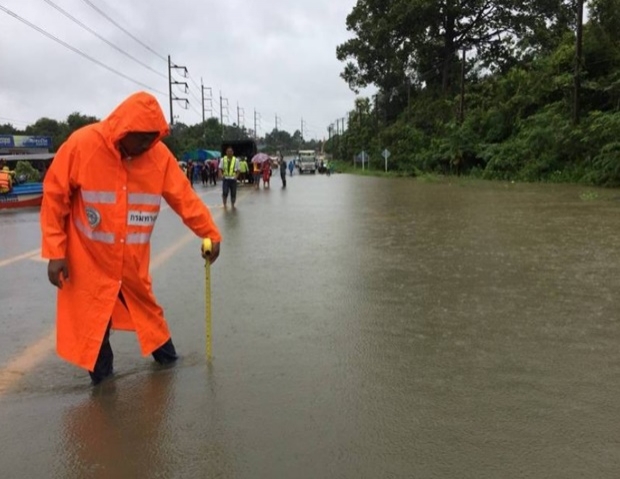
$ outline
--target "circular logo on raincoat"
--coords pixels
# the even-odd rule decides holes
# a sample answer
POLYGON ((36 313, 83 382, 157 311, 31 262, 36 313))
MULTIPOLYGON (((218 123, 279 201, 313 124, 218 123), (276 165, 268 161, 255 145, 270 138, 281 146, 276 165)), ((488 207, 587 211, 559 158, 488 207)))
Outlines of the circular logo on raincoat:
POLYGON ((92 229, 96 228, 100 223, 101 221, 101 217, 100 213, 94 208, 89 206, 85 208, 87 219, 89 224, 92 229))

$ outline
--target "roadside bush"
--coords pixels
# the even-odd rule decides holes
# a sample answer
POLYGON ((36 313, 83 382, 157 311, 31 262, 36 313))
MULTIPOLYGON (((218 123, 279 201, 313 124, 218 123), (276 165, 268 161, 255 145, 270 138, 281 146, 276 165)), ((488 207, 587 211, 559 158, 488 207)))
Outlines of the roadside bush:
POLYGON ((15 171, 15 175, 16 179, 20 178, 25 177, 27 182, 36 182, 40 181, 40 174, 29 162, 25 161, 18 161, 16 165, 15 171))

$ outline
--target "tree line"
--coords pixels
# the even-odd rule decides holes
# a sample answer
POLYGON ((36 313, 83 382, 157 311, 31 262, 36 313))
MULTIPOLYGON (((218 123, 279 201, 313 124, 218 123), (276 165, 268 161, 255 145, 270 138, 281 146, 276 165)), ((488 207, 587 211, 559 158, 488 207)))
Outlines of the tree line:
POLYGON ((593 0, 587 3, 587 21, 583 26, 582 56, 575 55, 578 12, 583 3, 579 0, 403 0, 359 0, 346 20, 353 37, 337 47, 336 55, 345 65, 341 76, 354 92, 372 85, 378 93, 370 98, 358 97, 349 113, 346 132, 332 135, 325 150, 344 160, 351 161, 362 149, 378 160, 384 147, 390 150, 389 166, 392 170, 413 175, 423 172, 458 172, 491 179, 514 179, 528 181, 568 181, 607 185, 620 185, 620 0, 593 0), (576 98, 580 106, 579 122, 574 119, 576 98), (579 89, 575 88, 577 74, 579 89))
MULTIPOLYGON (((229 141, 233 140, 250 139, 252 132, 243 127, 235 125, 221 125, 217 119, 211 118, 202 123, 190 125, 176 123, 173 128, 172 134, 163 140, 178 159, 182 158, 184 153, 194 151, 198 149, 220 150, 222 139, 229 141)), ((58 149, 75 130, 100 120, 96 117, 74 112, 63 121, 47 118, 41 118, 22 130, 9 123, 0 125, 0 134, 47 136, 52 138, 53 152, 58 149)), ((279 151, 284 154, 294 152, 300 149, 315 149, 320 148, 320 144, 315 140, 303 140, 300 130, 295 131, 292 135, 288 131, 274 129, 256 141, 262 151, 273 154, 279 151)))

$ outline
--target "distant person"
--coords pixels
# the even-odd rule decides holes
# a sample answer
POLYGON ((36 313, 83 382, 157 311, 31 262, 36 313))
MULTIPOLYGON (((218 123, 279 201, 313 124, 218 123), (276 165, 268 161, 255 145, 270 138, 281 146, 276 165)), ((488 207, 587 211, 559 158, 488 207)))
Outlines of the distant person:
POLYGON ((209 160, 211 161, 207 161, 208 165, 209 175, 209 184, 211 184, 215 186, 217 186, 217 182, 218 172, 217 162, 214 160, 209 160))
POLYGON ((287 163, 281 157, 279 164, 280 174, 282 182, 282 188, 286 188, 286 183, 287 163))
POLYGON ((272 172, 271 167, 270 160, 267 160, 263 162, 262 167, 262 176, 264 188, 270 188, 270 180, 272 172))
POLYGON ((261 171, 261 164, 256 162, 254 163, 253 164, 253 173, 254 185, 255 189, 259 189, 260 187, 261 171))
POLYGON ((288 164, 288 168, 290 173, 291 178, 293 176, 294 168, 294 161, 292 160, 290 160, 288 164))
POLYGON ((209 168, 208 161, 205 161, 202 165, 200 169, 202 186, 204 186, 208 185, 209 177, 209 168))
POLYGON ((4 194, 9 193, 12 189, 13 185, 13 181, 11 173, 9 167, 5 166, 0 170, 0 193, 4 194))
POLYGON ((226 156, 221 159, 219 168, 222 173, 223 181, 223 192, 222 196, 224 209, 227 207, 227 200, 230 191, 232 208, 235 208, 237 185, 237 181, 239 173, 239 162, 236 157, 235 158, 233 148, 229 146, 226 150, 226 156))
POLYGON ((160 209, 161 199, 165 200, 197 237, 211 239, 215 248, 209 258, 212 263, 219 254, 221 237, 208 208, 192 189, 173 155, 161 140, 170 133, 169 125, 156 98, 144 91, 128 96, 105 120, 81 128, 72 134, 58 151, 45 179, 40 217, 42 237, 42 257, 48 259, 47 278, 57 288, 56 345, 58 355, 65 360, 89 371, 94 385, 113 375, 114 355, 109 341, 110 329, 135 331, 143 355, 151 354, 156 362, 169 365, 178 359, 163 312, 154 295, 149 270, 151 237, 160 209))
POLYGON ((194 166, 193 161, 190 160, 187 166, 186 175, 192 187, 193 187, 194 181, 194 166))
POLYGON ((241 183, 243 183, 249 180, 248 175, 249 177, 249 168, 247 160, 244 156, 240 162, 239 169, 240 174, 239 175, 239 179, 241 183))

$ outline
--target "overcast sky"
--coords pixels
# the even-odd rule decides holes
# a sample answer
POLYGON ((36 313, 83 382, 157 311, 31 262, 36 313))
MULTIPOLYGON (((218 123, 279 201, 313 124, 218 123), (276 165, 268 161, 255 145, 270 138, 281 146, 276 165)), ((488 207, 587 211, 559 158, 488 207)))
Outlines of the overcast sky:
MULTIPOLYGON (((354 95, 339 76, 343 66, 335 57, 335 47, 349 37, 344 23, 356 0, 90 0, 99 8, 157 53, 165 57, 170 54, 174 63, 188 68, 191 79, 184 80, 176 73, 177 80, 189 82, 190 93, 185 95, 182 88, 174 88, 175 95, 190 99, 190 109, 184 110, 179 102, 174 105, 176 120, 191 124, 201 122, 200 81, 213 90, 213 106, 219 116, 219 91, 229 101, 229 124, 237 122, 237 103, 244 109, 245 125, 253 129, 255 107, 261 117, 259 132, 272 131, 276 113, 281 119, 281 127, 291 132, 300 128, 302 115, 306 123, 307 137, 326 137, 328 124, 345 115, 352 107, 354 95)), ((44 116, 62 120, 73 111, 104 117, 129 94, 144 88, 97 65, 49 39, 0 10, 1 65, 0 70, 0 123, 11 122, 20 128, 44 116)), ((64 16, 43 0, 0 0, 0 5, 109 66, 161 92, 156 94, 168 118, 168 99, 167 62, 146 49, 107 20, 83 0, 50 0, 105 38, 159 73, 162 77, 123 55, 64 16)))

